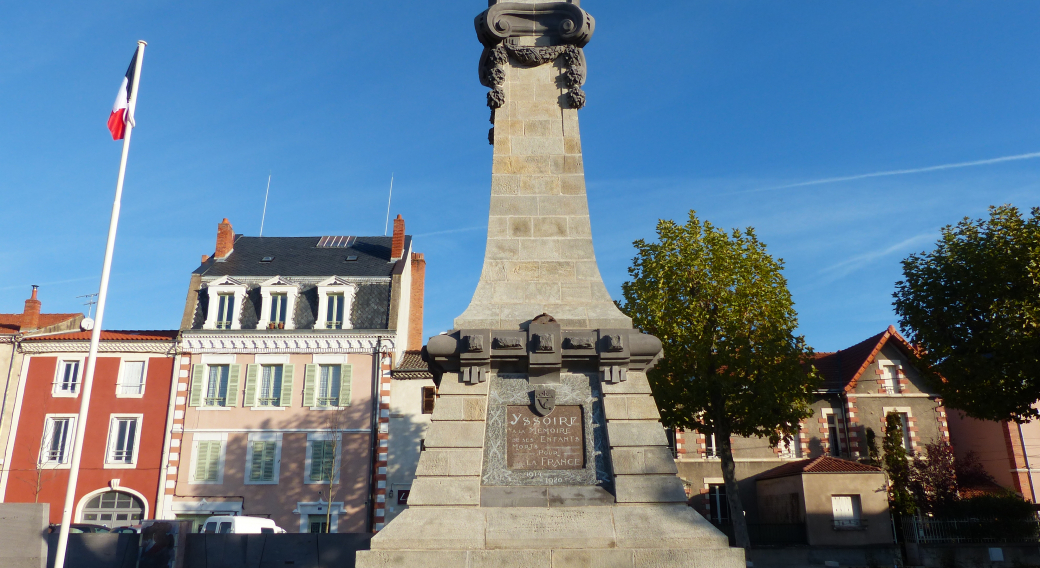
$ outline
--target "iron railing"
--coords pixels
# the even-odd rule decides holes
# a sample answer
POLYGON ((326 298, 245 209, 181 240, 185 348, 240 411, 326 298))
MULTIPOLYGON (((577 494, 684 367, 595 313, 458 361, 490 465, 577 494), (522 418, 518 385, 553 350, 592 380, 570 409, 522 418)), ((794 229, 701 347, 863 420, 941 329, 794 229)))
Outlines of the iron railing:
POLYGON ((903 541, 908 543, 931 544, 1005 543, 1033 543, 1040 542, 1040 519, 957 519, 911 516, 903 516, 897 519, 903 541))

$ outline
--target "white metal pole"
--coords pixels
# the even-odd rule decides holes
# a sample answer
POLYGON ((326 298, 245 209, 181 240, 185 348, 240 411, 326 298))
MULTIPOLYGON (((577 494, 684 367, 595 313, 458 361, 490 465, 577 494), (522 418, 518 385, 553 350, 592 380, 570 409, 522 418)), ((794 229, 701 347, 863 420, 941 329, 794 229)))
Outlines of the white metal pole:
POLYGON ((79 414, 76 421, 76 430, 67 487, 55 560, 54 568, 64 568, 67 549, 68 536, 73 513, 84 439, 85 435, 92 387, 107 295, 113 251, 118 223, 122 190, 131 135, 134 124, 134 113, 146 41, 140 40, 138 45, 134 78, 128 103, 126 127, 114 201, 111 216, 99 292, 95 322, 92 330, 88 356, 82 384, 79 414))

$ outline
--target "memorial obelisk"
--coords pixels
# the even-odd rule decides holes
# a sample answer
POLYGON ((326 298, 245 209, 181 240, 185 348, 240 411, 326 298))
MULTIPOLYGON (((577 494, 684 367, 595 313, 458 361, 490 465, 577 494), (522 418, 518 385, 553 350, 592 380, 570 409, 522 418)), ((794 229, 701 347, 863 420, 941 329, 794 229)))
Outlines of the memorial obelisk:
POLYGON ((631 321, 614 306, 599 273, 592 245, 577 113, 585 103, 586 63, 582 49, 592 37, 595 21, 575 0, 568 2, 492 2, 476 19, 477 36, 484 48, 479 65, 480 82, 487 87, 493 127, 488 136, 494 147, 488 237, 482 274, 469 307, 456 319, 454 332, 432 338, 423 353, 439 382, 438 397, 406 509, 372 539, 371 550, 356 553, 358 567, 643 567, 743 568, 744 551, 728 547, 727 538, 688 506, 645 373, 662 354, 659 340, 632 329, 631 321))

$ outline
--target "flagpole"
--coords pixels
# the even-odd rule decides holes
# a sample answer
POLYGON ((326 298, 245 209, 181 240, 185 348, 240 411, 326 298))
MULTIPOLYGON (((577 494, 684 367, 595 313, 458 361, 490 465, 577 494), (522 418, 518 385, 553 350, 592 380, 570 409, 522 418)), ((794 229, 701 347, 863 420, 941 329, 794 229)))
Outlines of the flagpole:
POLYGON ((79 415, 76 420, 76 430, 57 548, 54 568, 64 568, 66 556, 69 531, 73 513, 84 439, 86 431, 90 399, 103 320, 106 304, 110 272, 119 216, 121 199, 131 134, 134 126, 134 113, 146 42, 141 39, 138 43, 135 70, 127 112, 126 127, 117 182, 108 235, 98 298, 95 322, 92 330, 88 356, 82 385, 79 415))

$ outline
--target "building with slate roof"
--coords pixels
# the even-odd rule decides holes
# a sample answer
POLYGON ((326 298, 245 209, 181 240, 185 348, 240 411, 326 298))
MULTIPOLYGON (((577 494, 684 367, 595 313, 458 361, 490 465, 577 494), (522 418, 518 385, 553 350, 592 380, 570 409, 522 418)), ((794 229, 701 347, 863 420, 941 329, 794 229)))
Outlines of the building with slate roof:
POLYGON ((425 259, 414 251, 402 217, 396 217, 392 236, 253 237, 235 234, 227 218, 218 225, 215 253, 204 256, 191 276, 181 324, 176 395, 171 401, 173 416, 165 499, 159 517, 201 521, 212 514, 238 514, 270 517, 289 532, 364 532, 381 528, 385 519, 387 452, 389 440, 390 370, 410 347, 422 347, 422 299, 425 259))
MULTIPOLYGON (((823 378, 812 405, 814 416, 802 422, 798 438, 773 448, 767 439, 735 437, 731 440, 740 495, 748 522, 762 522, 760 501, 756 493, 756 481, 766 472, 783 465, 826 456, 854 462, 867 456, 867 430, 874 431, 879 448, 884 435, 886 415, 896 413, 903 423, 904 445, 910 455, 922 450, 925 444, 941 439, 950 440, 946 412, 939 397, 925 382, 921 374, 911 363, 912 348, 893 326, 857 344, 833 353, 816 353, 814 365, 823 378)), ((718 525, 727 525, 730 519, 715 437, 692 432, 672 432, 678 472, 685 484, 693 506, 718 525)))

